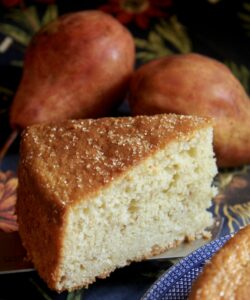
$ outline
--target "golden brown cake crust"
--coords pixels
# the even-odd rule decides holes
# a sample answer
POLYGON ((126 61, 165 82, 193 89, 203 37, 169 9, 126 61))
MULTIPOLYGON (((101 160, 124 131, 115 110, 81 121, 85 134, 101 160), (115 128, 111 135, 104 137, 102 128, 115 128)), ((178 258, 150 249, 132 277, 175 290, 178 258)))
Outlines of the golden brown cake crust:
POLYGON ((57 199, 62 207, 69 202, 75 201, 84 194, 86 198, 87 195, 98 191, 126 170, 172 141, 178 140, 181 136, 188 138, 199 128, 210 126, 210 120, 197 117, 169 115, 165 114, 148 117, 144 116, 117 118, 90 119, 73 121, 68 121, 57 124, 45 125, 38 125, 30 127, 25 131, 22 137, 21 150, 21 165, 33 170, 32 176, 39 178, 40 184, 46 185, 46 190, 50 190, 57 194, 57 199), (41 174, 46 174, 46 181, 45 183, 41 174), (53 176, 56 174, 60 174, 60 176, 53 176), (28 167, 32 164, 32 168, 28 167))
POLYGON ((39 269, 40 274, 48 283, 52 289, 59 276, 57 273, 57 267, 61 257, 61 249, 63 233, 63 223, 65 216, 65 209, 56 204, 56 199, 53 204, 53 198, 44 190, 39 190, 36 180, 27 172, 25 168, 19 168, 19 175, 18 198, 16 205, 19 227, 19 233, 22 239, 22 243, 27 251, 28 257, 33 263, 36 269, 39 269))
POLYGON ((204 300, 209 299, 209 300, 226 299, 236 299, 245 300, 249 299, 250 291, 250 225, 249 225, 242 229, 232 238, 212 257, 211 261, 206 264, 202 272, 192 287, 191 294, 190 292, 189 300, 196 300, 200 299, 204 300))
MULTIPOLYGON (((168 143, 191 138, 197 130, 212 126, 210 120, 198 117, 169 115, 158 115, 149 117, 144 117, 107 118, 94 120, 90 119, 64 122, 55 124, 30 126, 23 134, 21 142, 19 172, 19 182, 17 208, 20 235, 26 249, 36 268, 51 288, 56 289, 56 284, 61 276, 59 271, 62 258, 61 245, 64 234, 64 225, 67 220, 70 206, 83 199, 87 200, 100 190, 108 186, 115 179, 127 172, 141 161, 167 145, 168 143)), ((161 249, 155 250, 151 253, 160 254, 161 249)))

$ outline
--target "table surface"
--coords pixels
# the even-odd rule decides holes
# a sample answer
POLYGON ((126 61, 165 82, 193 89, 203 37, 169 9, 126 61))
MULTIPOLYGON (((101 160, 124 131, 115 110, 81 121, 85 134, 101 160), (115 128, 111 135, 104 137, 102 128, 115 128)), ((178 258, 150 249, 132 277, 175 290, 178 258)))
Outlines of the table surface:
MULTIPOLYGON (((136 67, 154 58, 172 53, 198 52, 216 58, 229 66, 245 87, 246 91, 250 92, 250 5, 247 0, 237 1, 216 0, 186 1, 163 0, 137 1, 137 6, 131 1, 123 1, 128 6, 121 6, 122 1, 60 1, 14 1, 2 0, 0 4, 0 146, 4 143, 11 131, 8 120, 8 110, 21 78, 23 58, 25 50, 33 34, 43 24, 67 12, 89 9, 103 9, 114 15, 122 22, 127 21, 125 25, 132 33, 137 46, 137 56, 136 67), (137 8, 144 3, 148 4, 148 10, 138 13, 137 8)), ((92 285, 87 290, 83 289, 75 292, 58 294, 48 289, 45 283, 41 280, 36 272, 0 275, 0 299, 87 299, 91 300, 106 299, 139 299, 157 278, 171 266, 174 262, 165 260, 163 261, 149 261, 134 263, 129 266, 113 272, 108 279, 98 281, 92 285)), ((219 194, 214 200, 211 210, 215 217, 224 217, 225 221, 221 236, 236 230, 241 226, 250 223, 250 169, 247 165, 240 168, 227 170, 221 170, 216 180, 219 188, 219 194)), ((19 139, 10 148, 1 166, 1 173, 10 170, 17 171, 19 139)), ((129 114, 128 106, 125 101, 114 113, 118 115, 129 114)))

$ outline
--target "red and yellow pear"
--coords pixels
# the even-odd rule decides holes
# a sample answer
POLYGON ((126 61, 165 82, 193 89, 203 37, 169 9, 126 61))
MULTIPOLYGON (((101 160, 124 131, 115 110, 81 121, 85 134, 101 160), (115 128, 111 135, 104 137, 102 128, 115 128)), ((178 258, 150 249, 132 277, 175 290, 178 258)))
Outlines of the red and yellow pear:
POLYGON ((10 122, 13 128, 24 128, 29 125, 42 122, 50 122, 73 118, 94 118, 109 114, 124 98, 127 92, 129 80, 134 68, 135 48, 132 36, 128 30, 113 17, 102 12, 93 10, 73 13, 61 16, 41 29, 33 38, 27 50, 24 63, 23 75, 12 105, 10 113, 10 122))
POLYGON ((205 116, 213 118, 214 123, 214 144, 218 165, 221 167, 232 167, 250 163, 250 103, 249 98, 241 84, 232 73, 228 67, 216 60, 202 55, 192 53, 186 54, 174 55, 158 59, 150 62, 142 66, 134 73, 131 83, 129 101, 133 115, 144 114, 172 113, 205 116))

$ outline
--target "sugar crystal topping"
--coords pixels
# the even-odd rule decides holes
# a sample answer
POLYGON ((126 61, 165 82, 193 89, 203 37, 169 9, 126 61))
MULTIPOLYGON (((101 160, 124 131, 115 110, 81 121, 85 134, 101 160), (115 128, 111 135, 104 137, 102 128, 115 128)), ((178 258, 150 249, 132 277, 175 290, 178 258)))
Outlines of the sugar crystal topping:
POLYGON ((48 125, 38 125, 32 126, 25 131, 22 138, 21 165, 25 165, 31 176, 37 176, 46 189, 54 192, 63 204, 77 199, 78 195, 87 194, 94 192, 109 183, 115 178, 131 167, 137 164, 155 151, 162 148, 171 141, 186 138, 197 129, 207 126, 208 121, 198 117, 169 115, 156 115, 150 117, 142 116, 134 117, 76 120, 66 121, 61 123, 48 125))

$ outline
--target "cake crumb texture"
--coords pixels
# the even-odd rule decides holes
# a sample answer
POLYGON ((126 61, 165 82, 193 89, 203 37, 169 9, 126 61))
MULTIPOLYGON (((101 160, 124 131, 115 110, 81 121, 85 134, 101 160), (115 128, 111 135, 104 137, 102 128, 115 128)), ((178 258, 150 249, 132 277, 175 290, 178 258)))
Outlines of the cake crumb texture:
POLYGON ((86 287, 97 279, 106 277, 115 269, 160 253, 188 238, 195 238, 204 234, 205 228, 213 224, 212 216, 207 210, 215 193, 212 181, 217 171, 212 144, 213 136, 211 121, 201 117, 169 115, 75 120, 54 124, 35 125, 26 129, 22 136, 20 156, 17 212, 21 238, 30 258, 41 276, 51 288, 60 291, 86 287))

